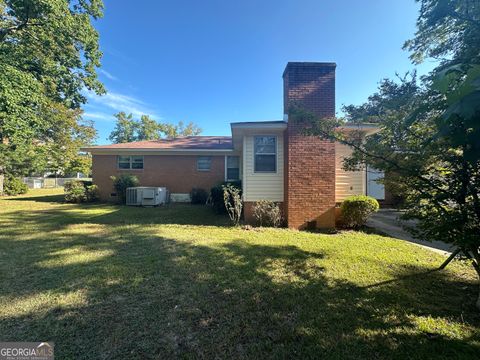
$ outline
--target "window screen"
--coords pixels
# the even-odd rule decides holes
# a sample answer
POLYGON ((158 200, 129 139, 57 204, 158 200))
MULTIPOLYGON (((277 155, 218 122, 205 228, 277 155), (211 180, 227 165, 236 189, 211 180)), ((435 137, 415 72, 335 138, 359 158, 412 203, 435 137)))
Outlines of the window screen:
POLYGON ((143 169, 143 160, 144 162, 143 156, 118 156, 118 168, 121 169, 143 169))
POLYGON ((211 167, 211 157, 207 156, 201 156, 197 158, 197 170, 200 171, 210 171, 211 167))
POLYGON ((227 156, 227 171, 226 180, 229 181, 234 181, 239 180, 239 174, 240 176, 239 169, 239 157, 237 156, 227 156))
POLYGON ((272 136, 256 136, 254 139, 254 152, 255 156, 254 165, 254 172, 276 172, 276 137, 272 136))

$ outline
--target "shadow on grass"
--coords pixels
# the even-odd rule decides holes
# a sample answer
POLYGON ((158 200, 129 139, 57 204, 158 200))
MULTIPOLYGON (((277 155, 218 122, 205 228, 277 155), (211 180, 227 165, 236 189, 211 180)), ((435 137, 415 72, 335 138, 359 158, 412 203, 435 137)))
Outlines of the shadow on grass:
MULTIPOLYGON (((448 323, 459 323, 459 315, 451 306, 459 307, 464 299, 466 286, 474 294, 475 286, 446 272, 435 272, 425 275, 427 269, 420 267, 407 267, 392 280, 365 287, 327 277, 323 264, 326 254, 306 251, 294 246, 270 246, 253 244, 243 238, 240 231, 230 242, 198 245, 195 238, 179 240, 163 234, 162 230, 149 228, 137 223, 127 226, 108 226, 79 234, 66 231, 47 238, 41 234, 24 239, 20 236, 4 236, 0 243, 2 258, 0 265, 0 293, 5 305, 12 308, 0 321, 0 338, 14 341, 47 339, 55 341, 58 358, 90 359, 107 358, 152 359, 180 357, 187 358, 331 358, 339 359, 380 358, 440 359, 477 358, 480 350, 480 331, 461 337, 448 331, 433 334, 427 331, 418 331, 417 319, 444 319, 448 323)), ((471 303, 462 310, 466 326, 479 326, 480 320, 471 303)), ((32 227, 47 228, 45 215, 23 215, 32 227)), ((92 218, 66 213, 67 223, 86 221, 92 218)), ((109 215, 94 218, 96 224, 112 224, 109 215)), ((9 234, 9 229, 1 229, 1 235, 9 234)))
POLYGON ((29 196, 22 196, 10 197, 5 200, 12 201, 30 201, 46 203, 64 203, 64 194, 53 194, 55 195, 51 195, 29 196))
POLYGON ((54 207, 29 211, 22 210, 10 211, 2 215, 0 225, 6 228, 10 235, 14 236, 20 234, 22 230, 15 225, 21 220, 23 226, 32 227, 39 231, 52 231, 59 230, 73 224, 90 223, 108 225, 118 224, 122 225, 135 224, 166 224, 189 225, 224 226, 229 225, 229 219, 224 215, 218 215, 210 208, 205 206, 185 204, 172 204, 155 207, 133 207, 121 205, 98 203, 90 204, 60 204, 54 207))

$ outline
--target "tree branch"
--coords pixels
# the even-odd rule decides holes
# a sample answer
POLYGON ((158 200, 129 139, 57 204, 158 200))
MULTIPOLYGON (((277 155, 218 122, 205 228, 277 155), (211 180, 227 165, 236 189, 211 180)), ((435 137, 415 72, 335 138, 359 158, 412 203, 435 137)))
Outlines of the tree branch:
POLYGON ((324 131, 320 130, 321 136, 325 137, 330 140, 337 141, 353 148, 358 151, 365 156, 368 157, 377 159, 387 163, 394 167, 398 171, 403 172, 410 176, 414 177, 423 182, 427 184, 436 190, 443 193, 448 195, 449 193, 440 187, 434 184, 431 180, 424 177, 415 172, 415 173, 401 166, 396 162, 392 161, 392 160, 379 155, 371 154, 355 143, 335 136, 328 133, 324 131))

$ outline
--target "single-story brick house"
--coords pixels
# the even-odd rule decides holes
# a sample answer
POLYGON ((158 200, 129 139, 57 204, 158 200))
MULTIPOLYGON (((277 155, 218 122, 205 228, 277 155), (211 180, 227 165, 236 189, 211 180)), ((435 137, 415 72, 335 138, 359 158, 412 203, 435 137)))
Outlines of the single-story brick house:
MULTIPOLYGON (((335 206, 348 196, 354 194, 371 194, 382 200, 384 195, 383 188, 374 181, 376 173, 364 171, 347 172, 342 169, 342 159, 352 151, 344 145, 315 137, 308 137, 302 134, 297 126, 288 120, 288 114, 283 120, 271 121, 231 123, 231 136, 194 136, 168 140, 146 141, 90 147, 84 149, 93 155, 93 182, 98 185, 102 200, 115 200, 110 176, 125 173, 136 174, 142 186, 155 186, 166 187, 171 194, 171 201, 186 201, 192 188, 202 188, 207 190, 219 183, 228 180, 241 180, 243 189, 244 213, 247 221, 252 220, 252 206, 257 201, 266 199, 280 203, 289 227, 302 228, 309 226, 330 227, 335 226, 335 206)), ((287 113, 288 104, 294 102, 321 117, 331 117, 335 115, 335 63, 289 62, 284 72, 284 113, 287 113)), ((365 126, 361 128, 367 135, 376 131, 374 126, 365 126)))

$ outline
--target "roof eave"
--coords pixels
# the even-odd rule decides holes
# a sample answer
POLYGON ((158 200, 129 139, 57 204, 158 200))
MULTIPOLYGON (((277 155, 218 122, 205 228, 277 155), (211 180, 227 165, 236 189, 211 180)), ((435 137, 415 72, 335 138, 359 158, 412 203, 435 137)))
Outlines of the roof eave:
POLYGON ((199 152, 219 152, 217 153, 226 152, 232 152, 234 148, 218 149, 189 149, 171 148, 167 149, 153 148, 113 148, 91 147, 84 147, 79 149, 82 151, 91 153, 98 152, 109 152, 113 153, 118 152, 179 152, 178 153, 184 152, 188 153, 199 152))
POLYGON ((274 122, 268 123, 268 122, 246 123, 240 123, 242 122, 235 123, 231 123, 231 128, 233 132, 233 129, 260 129, 283 130, 287 128, 287 122, 283 121, 278 121, 280 122, 274 122))

